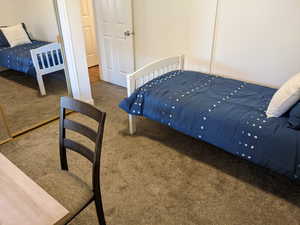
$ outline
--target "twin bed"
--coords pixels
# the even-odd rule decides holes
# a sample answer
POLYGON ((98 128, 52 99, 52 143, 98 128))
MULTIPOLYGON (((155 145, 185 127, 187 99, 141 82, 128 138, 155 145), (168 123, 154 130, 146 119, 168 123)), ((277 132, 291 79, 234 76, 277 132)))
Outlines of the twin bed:
POLYGON ((151 64, 128 76, 128 97, 121 102, 120 107, 129 113, 129 126, 131 135, 136 132, 135 116, 142 116, 157 121, 183 133, 221 148, 228 152, 285 175, 296 180, 300 175, 300 132, 290 128, 287 117, 283 116, 279 118, 267 118, 266 111, 269 103, 276 90, 269 88, 226 78, 190 71, 184 71, 184 57, 172 57, 151 64))
POLYGON ((45 87, 43 80, 43 76, 47 74, 62 70, 64 69, 64 64, 61 49, 61 45, 58 43, 51 43, 40 41, 32 41, 32 43, 25 44, 12 47, 0 47, 0 67, 6 68, 21 72, 28 75, 36 77, 39 87, 41 95, 46 95, 45 87))

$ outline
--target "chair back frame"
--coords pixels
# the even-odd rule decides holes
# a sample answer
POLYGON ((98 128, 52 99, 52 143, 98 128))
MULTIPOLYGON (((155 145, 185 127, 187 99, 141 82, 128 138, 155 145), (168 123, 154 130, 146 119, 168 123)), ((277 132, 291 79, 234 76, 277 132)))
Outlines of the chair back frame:
POLYGON ((73 99, 69 97, 63 97, 61 98, 59 140, 61 170, 68 171, 67 149, 76 152, 87 159, 93 164, 92 181, 93 190, 94 194, 94 198, 99 222, 102 225, 106 225, 104 214, 101 193, 100 173, 101 155, 103 137, 105 121, 106 117, 106 113, 100 111, 93 106, 83 102, 73 99), (93 119, 98 123, 98 127, 97 132, 90 128, 77 122, 70 120, 66 119, 66 110, 71 110, 80 113, 93 119), (80 134, 86 137, 95 143, 95 150, 94 152, 82 145, 72 140, 66 138, 66 130, 71 130, 80 134))

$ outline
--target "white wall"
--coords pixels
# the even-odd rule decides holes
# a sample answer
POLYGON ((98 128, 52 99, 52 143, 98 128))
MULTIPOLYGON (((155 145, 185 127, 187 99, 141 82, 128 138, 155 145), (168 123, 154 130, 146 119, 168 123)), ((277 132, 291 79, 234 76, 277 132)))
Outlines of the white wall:
POLYGON ((14 24, 19 23, 19 22, 22 18, 23 11, 26 5, 26 1, 16 0, 8 0, 10 1, 4 0, 0 0, 0 25, 14 24))
POLYGON ((209 73, 210 68, 211 56, 213 46, 214 34, 214 26, 215 22, 216 8, 217 0, 188 0, 189 5, 188 10, 185 16, 189 18, 189 25, 188 34, 189 34, 187 54, 187 69, 199 71, 206 73, 209 73))
POLYGON ((53 3, 53 0, 0 0, 0 25, 12 25, 23 22, 27 25, 28 31, 32 34, 34 39, 42 40, 47 41, 56 41, 56 38, 59 32, 58 31, 53 3))
MULTIPOLYGON (((291 76, 300 70, 300 0, 220 0, 220 6, 215 49, 215 58, 212 72, 238 79, 274 87, 278 87, 291 76)), ((188 69, 199 70, 208 73, 212 47, 214 23, 216 12, 216 0, 133 0, 134 6, 135 44, 136 64, 138 68, 153 60, 168 56, 185 53, 188 57, 188 69)))
POLYGON ((221 0, 220 5, 216 45, 216 52, 214 72, 218 74, 224 74, 231 77, 269 86, 278 87, 291 76, 300 71, 300 0, 245 0, 241 1, 233 0, 221 0))
POLYGON ((136 64, 137 68, 156 59, 167 57, 171 55, 178 55, 187 52, 188 46, 188 27, 189 17, 186 16, 188 5, 185 0, 133 0, 134 16, 134 29, 136 34, 135 37, 135 46, 136 64))
MULTIPOLYGON (((27 6, 28 7, 24 10, 26 14, 25 22, 28 27, 28 30, 32 33, 33 37, 39 40, 50 41, 56 41, 59 34, 55 13, 53 2, 53 0, 26 0, 27 6)), ((25 0, 20 0, 23 1, 25 0)))

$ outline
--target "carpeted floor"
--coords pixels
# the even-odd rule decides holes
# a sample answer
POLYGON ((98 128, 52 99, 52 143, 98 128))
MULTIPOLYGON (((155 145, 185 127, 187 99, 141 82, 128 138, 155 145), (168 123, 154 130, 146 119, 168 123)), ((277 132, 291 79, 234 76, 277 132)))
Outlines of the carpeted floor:
POLYGON ((63 95, 67 95, 67 88, 64 74, 63 72, 59 72, 49 75, 43 77, 47 95, 42 97, 39 92, 38 86, 35 78, 27 76, 22 73, 10 70, 9 71, 0 72, 0 104, 3 108, 9 129, 12 134, 15 134, 27 129, 35 125, 53 118, 58 115, 59 101, 59 97, 63 95))
POLYGON ((8 131, 7 126, 5 122, 1 106, 0 107, 0 143, 1 143, 9 139, 10 137, 10 135, 8 131))
MULTIPOLYGON (((104 139, 102 161, 102 188, 105 211, 108 225, 281 225, 285 224, 292 225, 300 224, 300 186, 295 185, 286 178, 259 167, 228 154, 211 145, 196 140, 147 119, 139 119, 138 124, 138 130, 137 135, 132 137, 128 135, 127 115, 116 106, 125 94, 124 89, 101 82, 94 85, 93 90, 97 106, 108 113, 104 139)), ((55 170, 59 167, 58 142, 58 122, 54 122, 46 126, 19 137, 15 140, 0 147, 0 151, 33 179, 55 170)), ((90 164, 75 153, 69 154, 71 170, 90 183, 90 164)), ((97 224, 94 206, 92 205, 73 221, 71 225, 93 225, 97 224)), ((88 124, 93 122, 75 114, 71 114, 72 119, 79 120, 88 124)), ((82 141, 83 137, 72 134, 82 141)), ((91 144, 87 141, 83 141, 87 145, 91 144)))
MULTIPOLYGON (((59 97, 62 96, 67 95, 67 87, 64 73, 59 72, 49 75, 43 77, 47 94, 46 96, 41 96, 39 92, 38 86, 35 78, 27 76, 22 73, 10 70, 8 71, 0 72, 0 104, 3 108, 7 121, 8 126, 12 134, 16 134, 58 116, 59 102, 59 97)), ((99 81, 99 66, 89 68, 89 70, 91 83, 95 83, 99 81)), ((0 135, 0 141, 2 140, 0 135)))

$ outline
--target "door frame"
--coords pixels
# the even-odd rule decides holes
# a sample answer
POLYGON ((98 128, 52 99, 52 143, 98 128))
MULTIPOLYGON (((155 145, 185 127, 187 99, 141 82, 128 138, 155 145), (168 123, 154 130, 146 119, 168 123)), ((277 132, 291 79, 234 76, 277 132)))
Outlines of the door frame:
POLYGON ((94 104, 94 101, 92 95, 87 62, 85 45, 84 34, 82 27, 80 7, 80 0, 53 0, 58 22, 60 32, 62 40, 62 45, 64 50, 65 62, 65 66, 67 71, 66 76, 68 76, 67 80, 69 80, 73 98, 92 104, 94 104))
MULTIPOLYGON (((89 103, 94 105, 91 89, 91 84, 89 79, 89 75, 86 55, 86 51, 84 37, 84 32, 82 28, 81 16, 80 9, 80 0, 53 0, 59 26, 59 30, 62 37, 62 43, 64 50, 66 66, 67 73, 71 89, 72 95, 75 99, 78 99, 89 103)), ((99 28, 97 20, 96 8, 95 8, 97 0, 93 0, 94 22, 95 22, 96 36, 97 43, 96 43, 99 60, 99 66, 102 67, 101 52, 99 44, 100 39, 99 36, 99 28)), ((134 25, 134 5, 132 1, 132 9, 133 27, 134 25)), ((136 67, 136 55, 134 50, 134 70, 136 67)), ((135 49, 135 38, 133 38, 133 49, 135 49)), ((101 80, 104 80, 101 72, 99 75, 101 80)))
MULTIPOLYGON (((96 43, 97 52, 98 56, 98 65, 100 70, 99 71, 102 71, 102 59, 101 52, 99 44, 100 43, 99 30, 100 29, 98 25, 97 14, 96 7, 97 3, 95 2, 98 0, 92 0, 93 16, 94 23, 95 27, 96 43)), ((103 76, 104 75, 100 72, 99 75, 100 80, 103 80, 104 82, 103 76)))

